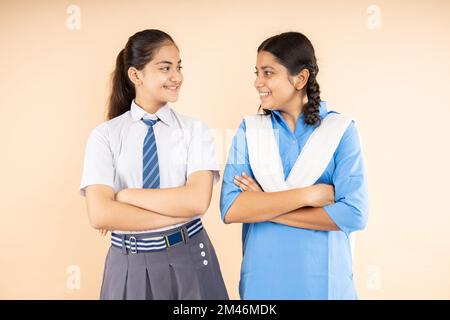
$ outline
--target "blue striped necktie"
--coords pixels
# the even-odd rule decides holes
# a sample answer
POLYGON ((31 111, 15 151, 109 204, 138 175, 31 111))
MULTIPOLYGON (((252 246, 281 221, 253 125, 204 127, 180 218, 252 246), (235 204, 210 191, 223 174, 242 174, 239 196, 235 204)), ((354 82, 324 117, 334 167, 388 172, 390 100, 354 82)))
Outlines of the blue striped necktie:
POLYGON ((148 131, 143 144, 143 188, 160 188, 160 176, 158 160, 156 140, 155 137, 153 127, 160 119, 153 120, 149 119, 142 119, 143 122, 149 126, 148 131))

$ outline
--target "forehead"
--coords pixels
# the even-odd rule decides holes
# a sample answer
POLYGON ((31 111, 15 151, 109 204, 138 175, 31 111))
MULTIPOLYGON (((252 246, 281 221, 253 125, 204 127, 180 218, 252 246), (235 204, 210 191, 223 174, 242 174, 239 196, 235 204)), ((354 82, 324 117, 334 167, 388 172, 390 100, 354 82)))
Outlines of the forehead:
POLYGON ((178 48, 175 45, 171 44, 166 44, 161 47, 156 51, 154 56, 152 60, 153 63, 157 63, 163 61, 169 61, 173 63, 174 64, 178 64, 179 59, 180 61, 180 56, 178 48))
POLYGON ((258 68, 263 68, 261 67, 269 66, 275 68, 279 67, 281 64, 277 61, 275 56, 271 53, 266 51, 259 51, 257 55, 257 59, 256 64, 258 68))

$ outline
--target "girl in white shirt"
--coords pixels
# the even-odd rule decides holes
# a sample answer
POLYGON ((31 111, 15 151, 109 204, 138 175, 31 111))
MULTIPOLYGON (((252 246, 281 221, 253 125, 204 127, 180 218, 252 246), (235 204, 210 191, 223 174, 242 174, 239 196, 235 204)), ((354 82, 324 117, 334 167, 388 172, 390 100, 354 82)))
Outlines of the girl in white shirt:
POLYGON ((214 249, 201 222, 201 217, 209 207, 213 186, 219 179, 219 169, 215 160, 213 138, 208 128, 202 121, 180 114, 171 108, 167 103, 177 101, 183 80, 179 50, 172 38, 162 31, 153 29, 139 32, 130 37, 125 47, 118 55, 113 76, 107 121, 97 126, 91 133, 87 141, 80 192, 86 199, 90 224, 104 234, 111 229, 111 245, 106 260, 100 299, 229 299, 214 249))

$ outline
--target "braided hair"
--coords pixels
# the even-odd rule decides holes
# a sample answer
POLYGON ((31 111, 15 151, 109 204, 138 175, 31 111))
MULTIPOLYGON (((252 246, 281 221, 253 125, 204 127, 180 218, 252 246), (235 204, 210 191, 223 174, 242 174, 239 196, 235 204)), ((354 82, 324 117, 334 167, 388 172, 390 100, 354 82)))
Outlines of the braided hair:
MULTIPOLYGON (((304 122, 310 125, 320 125, 321 121, 319 110, 321 101, 320 96, 320 87, 317 81, 317 76, 319 69, 317 63, 313 46, 309 39, 303 34, 296 32, 286 32, 269 38, 262 42, 258 48, 257 52, 265 51, 273 54, 280 64, 287 68, 288 72, 293 76, 298 74, 302 69, 308 69, 309 73, 309 77, 305 88, 308 100, 308 102, 303 106, 304 122)), ((265 114, 269 114, 271 110, 263 109, 265 114)))

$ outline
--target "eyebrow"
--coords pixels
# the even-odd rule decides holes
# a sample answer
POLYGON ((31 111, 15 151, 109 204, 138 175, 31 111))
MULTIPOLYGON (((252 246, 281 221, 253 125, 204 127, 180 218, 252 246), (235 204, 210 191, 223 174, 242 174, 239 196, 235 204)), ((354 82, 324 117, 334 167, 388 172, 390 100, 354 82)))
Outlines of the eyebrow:
MULTIPOLYGON (((170 64, 170 65, 174 64, 170 61, 162 60, 164 61, 161 61, 155 64, 170 64)), ((179 65, 181 62, 181 60, 179 60, 178 63, 179 65)))
MULTIPOLYGON (((263 66, 260 68, 264 70, 265 69, 275 69, 273 67, 269 66, 263 66)), ((255 66, 255 69, 257 69, 259 68, 255 66)))

